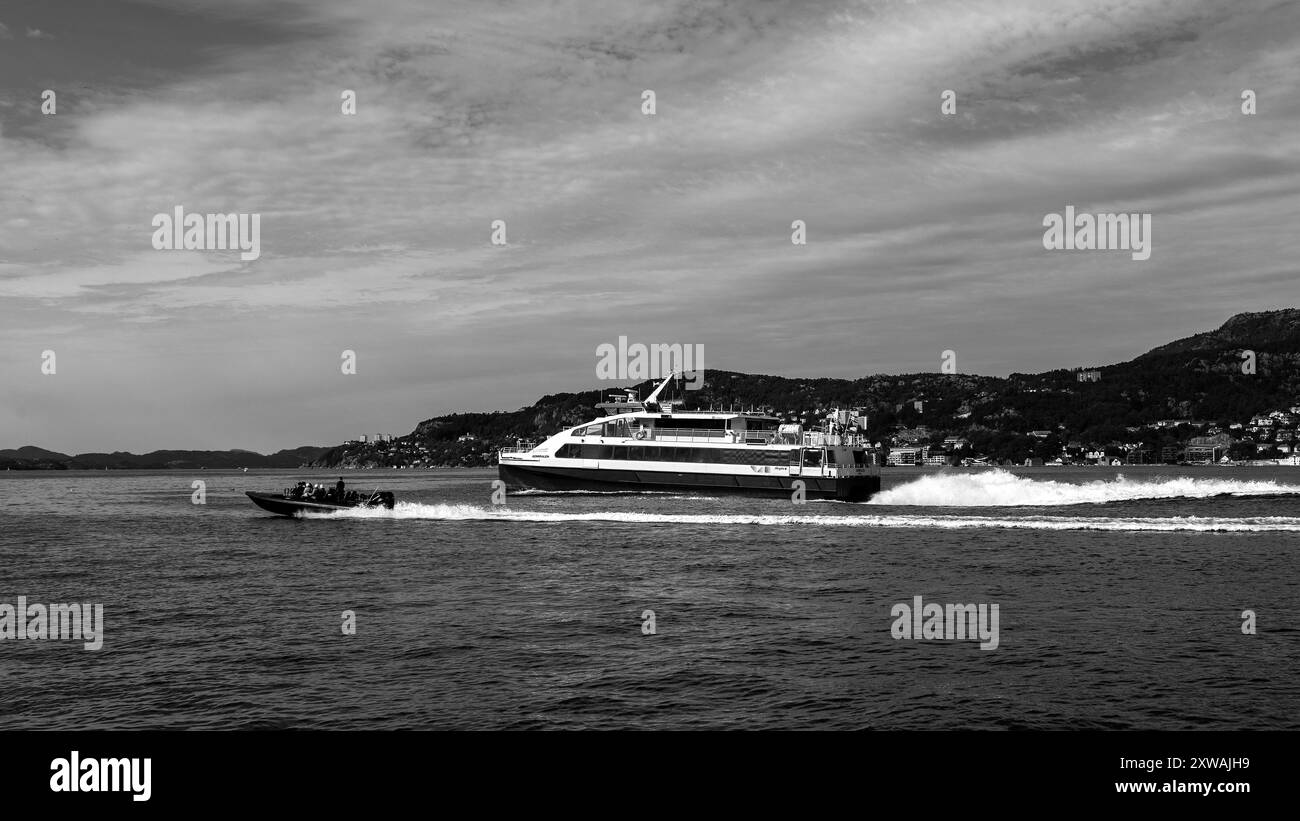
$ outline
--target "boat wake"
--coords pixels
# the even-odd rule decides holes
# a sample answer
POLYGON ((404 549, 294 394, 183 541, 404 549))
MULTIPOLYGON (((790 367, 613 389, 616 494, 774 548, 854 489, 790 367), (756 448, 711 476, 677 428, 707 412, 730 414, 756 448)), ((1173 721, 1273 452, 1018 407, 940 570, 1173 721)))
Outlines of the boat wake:
POLYGON ((1239 496, 1300 495, 1300 485, 1280 484, 1274 481, 1246 481, 1229 479, 1176 477, 1135 480, 1122 476, 1080 484, 1027 478, 1000 469, 985 472, 964 474, 954 473, 929 475, 879 493, 865 504, 895 506, 959 507, 1060 506, 1150 499, 1205 498, 1224 495, 1239 496))
POLYGON ((1300 517, 1097 517, 1037 516, 1009 518, 991 516, 895 515, 666 514, 610 511, 574 513, 513 509, 508 506, 481 506, 465 504, 436 504, 398 503, 394 509, 349 509, 326 514, 307 513, 305 519, 377 519, 549 523, 605 522, 626 524, 742 525, 769 527, 792 526, 967 529, 972 528, 997 528, 1043 530, 1084 530, 1138 532, 1300 532, 1300 517))

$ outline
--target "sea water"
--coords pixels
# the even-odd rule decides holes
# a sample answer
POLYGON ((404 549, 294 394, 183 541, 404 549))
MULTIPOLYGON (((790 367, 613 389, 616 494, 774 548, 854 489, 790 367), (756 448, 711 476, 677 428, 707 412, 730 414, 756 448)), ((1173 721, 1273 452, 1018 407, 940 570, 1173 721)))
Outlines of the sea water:
POLYGON ((342 476, 354 490, 395 490, 397 507, 289 519, 266 514, 242 495, 245 490, 276 492, 300 479, 332 484, 339 474, 316 471, 0 472, 0 601, 102 604, 102 647, 87 651, 82 641, 0 639, 0 729, 237 728, 1300 728, 1300 468, 1051 468, 1005 470, 885 469, 883 493, 861 504, 678 494, 512 494, 494 506, 491 470, 347 471, 342 476), (898 638, 893 609, 912 601, 998 607, 996 649, 941 634, 898 638), (204 504, 195 504, 194 481, 204 481, 204 504))

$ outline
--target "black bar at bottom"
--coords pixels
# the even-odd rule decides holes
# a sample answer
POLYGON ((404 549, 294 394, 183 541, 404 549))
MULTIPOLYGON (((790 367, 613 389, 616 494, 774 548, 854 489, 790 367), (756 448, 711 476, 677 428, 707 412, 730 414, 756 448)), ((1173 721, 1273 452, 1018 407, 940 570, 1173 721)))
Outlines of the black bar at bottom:
POLYGON ((886 798, 894 805, 922 809, 946 805, 1038 809, 1061 806, 1186 807, 1190 801, 1222 813, 1261 801, 1291 801, 1299 737, 1293 732, 1101 732, 717 733, 155 732, 0 732, 0 800, 8 810, 17 802, 42 809, 137 812, 278 807, 298 809, 416 805, 439 811, 518 805, 526 810, 587 808, 608 813, 641 812, 651 805, 682 809, 797 806, 805 812, 842 806, 865 808, 886 798), (148 800, 142 799, 146 758, 148 800))

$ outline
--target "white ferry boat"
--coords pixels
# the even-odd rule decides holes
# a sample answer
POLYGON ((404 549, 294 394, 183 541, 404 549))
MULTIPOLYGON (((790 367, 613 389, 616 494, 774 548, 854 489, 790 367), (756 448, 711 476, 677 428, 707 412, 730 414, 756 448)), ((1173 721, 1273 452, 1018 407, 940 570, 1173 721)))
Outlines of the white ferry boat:
POLYGON ((802 424, 782 424, 780 417, 750 412, 676 409, 671 402, 659 402, 659 395, 677 374, 669 374, 643 402, 630 390, 624 396, 596 405, 606 416, 557 434, 538 444, 502 449, 499 453, 499 476, 510 490, 533 489, 547 491, 690 491, 703 494, 737 493, 791 497, 795 481, 802 481, 806 498, 864 501, 880 489, 879 455, 869 449, 864 437, 850 430, 848 411, 832 411, 823 429, 804 432, 802 424))

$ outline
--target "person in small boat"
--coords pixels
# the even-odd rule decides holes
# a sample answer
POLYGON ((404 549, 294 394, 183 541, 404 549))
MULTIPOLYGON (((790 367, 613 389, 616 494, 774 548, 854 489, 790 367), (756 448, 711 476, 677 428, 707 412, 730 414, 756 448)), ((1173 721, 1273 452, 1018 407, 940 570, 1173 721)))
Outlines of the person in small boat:
POLYGON ((346 501, 345 489, 345 484, 342 478, 340 477, 335 487, 335 499, 337 503, 342 504, 346 501))

